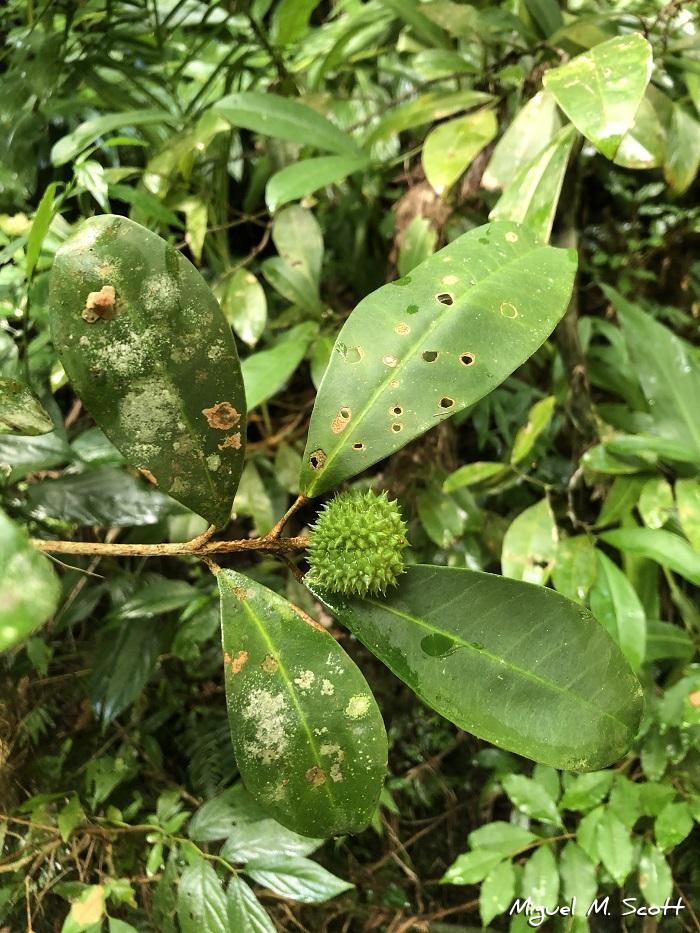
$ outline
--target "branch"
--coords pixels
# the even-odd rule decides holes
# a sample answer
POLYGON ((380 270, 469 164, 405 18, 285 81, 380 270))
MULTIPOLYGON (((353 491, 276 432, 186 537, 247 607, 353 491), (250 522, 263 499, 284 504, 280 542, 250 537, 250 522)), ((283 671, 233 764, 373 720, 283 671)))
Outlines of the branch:
POLYGON ((222 541, 210 541, 215 530, 214 526, 190 541, 164 544, 118 544, 103 542, 78 542, 32 538, 31 543, 37 550, 49 553, 93 556, 134 557, 191 556, 205 559, 214 554, 249 552, 266 552, 285 558, 305 549, 311 541, 307 535, 281 537, 281 533, 288 519, 309 500, 300 495, 284 516, 266 535, 257 538, 222 541))

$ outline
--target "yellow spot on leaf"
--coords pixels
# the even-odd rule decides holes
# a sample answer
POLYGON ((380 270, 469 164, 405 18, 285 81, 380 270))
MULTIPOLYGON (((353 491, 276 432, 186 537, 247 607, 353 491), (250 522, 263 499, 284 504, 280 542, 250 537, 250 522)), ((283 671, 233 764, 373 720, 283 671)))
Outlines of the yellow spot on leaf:
POLYGON ((366 695, 356 695, 351 697, 345 709, 345 715, 351 719, 357 719, 363 717, 369 710, 371 703, 370 698, 366 695))

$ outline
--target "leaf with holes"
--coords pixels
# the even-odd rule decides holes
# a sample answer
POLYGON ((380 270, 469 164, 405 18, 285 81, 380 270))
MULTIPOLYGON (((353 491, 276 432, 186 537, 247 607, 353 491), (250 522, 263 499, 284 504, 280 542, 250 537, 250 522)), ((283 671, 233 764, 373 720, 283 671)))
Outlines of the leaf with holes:
POLYGON ((540 245, 528 229, 504 221, 471 230, 415 268, 409 275, 375 291, 359 304, 340 331, 314 407, 299 485, 306 496, 319 495, 400 448, 441 421, 484 397, 540 347, 566 310, 576 269, 576 252, 540 245))
POLYGON ((321 837, 360 831, 370 822, 380 794, 387 761, 387 738, 377 704, 360 671, 329 633, 307 617, 302 617, 289 602, 261 585, 233 571, 223 570, 218 574, 225 669, 225 685, 232 738, 239 770, 251 795, 283 825, 303 835, 321 837))
POLYGON ((345 599, 315 592, 343 624, 426 703, 464 730, 524 756, 564 770, 586 771, 602 768, 623 755, 636 734, 642 710, 642 689, 617 645, 587 610, 549 589, 467 569, 413 565, 403 575, 397 588, 384 598, 345 599))
POLYGON ((545 87, 555 98, 557 103, 580 132, 608 158, 613 158, 626 132, 631 128, 651 75, 653 64, 652 48, 641 33, 617 37, 597 45, 558 68, 546 71, 543 81, 545 87))
POLYGON ((245 400, 241 372, 231 331, 215 298, 198 272, 180 253, 155 234, 122 216, 104 215, 87 219, 57 253, 52 275, 50 300, 54 343, 73 386, 105 434, 133 465, 150 472, 162 490, 219 527, 227 522, 243 465, 245 430, 245 400))

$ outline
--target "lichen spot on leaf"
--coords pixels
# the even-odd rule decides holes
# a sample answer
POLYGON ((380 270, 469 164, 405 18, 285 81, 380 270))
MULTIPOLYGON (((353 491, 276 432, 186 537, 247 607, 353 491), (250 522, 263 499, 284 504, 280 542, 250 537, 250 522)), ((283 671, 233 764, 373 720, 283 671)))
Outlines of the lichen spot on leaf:
POLYGON ((518 315, 518 310, 512 303, 508 302, 503 302, 500 306, 500 311, 501 315, 509 319, 515 319, 518 315))
POLYGON ((510 231, 505 234, 505 240, 510 243, 514 243, 518 241, 519 238, 517 233, 513 232, 514 231, 510 231))
POLYGON ((313 684, 315 680, 315 675, 311 670, 306 670, 301 672, 299 676, 294 679, 294 683, 303 691, 308 690, 313 684))
POLYGON ((246 743, 246 752, 266 765, 281 759, 289 747, 292 720, 284 695, 260 688, 252 689, 248 697, 248 702, 241 714, 244 719, 250 722, 255 732, 254 739, 246 743))
POLYGON ((347 407, 342 407, 336 416, 331 420, 331 429, 334 434, 338 434, 345 430, 352 416, 352 410, 347 407))
POLYGON ((359 694, 351 697, 345 709, 345 715, 351 719, 359 719, 366 715, 370 708, 371 704, 371 699, 366 695, 359 694))
POLYGON ((261 663, 261 669, 265 672, 270 674, 275 673, 278 669, 279 665, 276 659, 271 655, 267 654, 261 663))
POLYGON ((448 286, 456 284, 458 282, 458 278, 455 274, 451 274, 444 276, 441 280, 441 284, 448 286))
POLYGON ((228 448, 232 448, 238 451, 241 447, 241 436, 240 432, 235 432, 234 434, 226 436, 221 444, 216 445, 220 451, 228 448))
POLYGON ((304 776, 307 782, 311 784, 312 787, 318 787, 325 783, 326 779, 326 774, 324 770, 318 766, 314 766, 306 771, 304 776))
POLYGON ((113 285, 105 285, 98 291, 90 292, 87 297, 85 305, 81 313, 81 317, 88 323, 94 323, 99 320, 112 320, 117 316, 116 301, 116 293, 113 285))
POLYGON ((203 409, 202 412, 209 426, 219 430, 229 430, 237 425, 240 420, 240 414, 230 402, 226 401, 217 403, 212 407, 203 409))
POLYGON ((403 336, 409 334, 411 330, 410 326, 404 322, 398 322, 394 328, 394 332, 398 335, 403 336))
POLYGON ((244 650, 240 650, 234 659, 227 653, 224 654, 224 662, 230 668, 232 675, 238 675, 247 662, 249 657, 248 652, 244 650))

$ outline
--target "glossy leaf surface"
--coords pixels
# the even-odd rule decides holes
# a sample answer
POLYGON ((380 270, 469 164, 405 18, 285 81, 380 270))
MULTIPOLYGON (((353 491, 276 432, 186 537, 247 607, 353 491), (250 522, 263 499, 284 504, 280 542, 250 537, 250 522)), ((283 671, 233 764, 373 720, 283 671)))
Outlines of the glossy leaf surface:
POLYGON ((490 220, 509 220, 527 225, 543 243, 549 239, 575 134, 573 127, 568 126, 563 128, 543 150, 520 168, 489 215, 490 220))
POLYGON ((516 517, 507 530, 504 537, 501 562, 503 574, 510 578, 536 584, 543 584, 547 581, 557 553, 557 526, 547 498, 526 509, 516 517))
POLYGON ((482 186, 489 190, 502 189, 507 187, 524 164, 535 159, 546 146, 561 126, 554 97, 546 91, 540 91, 519 110, 496 145, 488 165, 482 179, 482 186))
POLYGON ((266 135, 343 154, 358 155, 360 151, 355 142, 317 111, 297 100, 259 91, 245 91, 232 94, 218 100, 212 111, 235 126, 240 127, 266 135))
POLYGON ((595 46, 589 51, 576 57, 561 67, 547 71, 544 77, 544 85, 580 132, 588 139, 609 159, 613 158, 626 132, 630 129, 650 78, 652 69, 652 50, 647 40, 639 33, 615 38, 595 46))
POLYGON ((424 701, 461 728, 509 750, 564 770, 595 770, 622 756, 636 733, 642 709, 642 690, 616 644, 588 611, 550 590, 492 575, 461 569, 415 565, 408 568, 397 588, 383 600, 367 599, 344 600, 317 593, 341 622, 424 701))
POLYGON ((362 830, 372 817, 386 770, 387 740, 378 707, 361 672, 327 631, 297 614, 291 604, 273 592, 243 576, 227 570, 219 573, 227 703, 234 749, 241 775, 253 797, 284 825, 303 835, 321 837, 362 830))
POLYGON ((58 251, 52 273, 51 300, 53 339, 69 378, 102 430, 132 464, 151 473, 162 490, 219 527, 227 522, 242 467, 245 441, 245 400, 239 362, 230 329, 211 291, 192 264, 161 238, 124 217, 105 215, 91 218, 58 251))
POLYGON ((6 378, 0 378, 0 434, 17 434, 27 436, 33 436, 45 434, 53 430, 54 426, 50 417, 35 395, 24 383, 14 379, 6 378))
POLYGON ((323 187, 343 180, 350 175, 367 167, 368 161, 366 157, 361 155, 338 155, 334 156, 323 156, 303 160, 284 167, 274 174, 267 183, 265 191, 265 200, 271 212, 292 201, 302 198, 323 187))
POLYGON ((214 868, 203 858, 199 858, 196 863, 184 869, 178 888, 177 905, 178 919, 182 933, 228 933, 226 898, 214 868))
POLYGON ((26 532, 0 511, 0 652, 7 650, 30 634, 50 617, 57 607, 60 593, 60 585, 49 559, 31 546, 26 532))
POLYGON ((239 875, 233 875, 230 880, 227 892, 227 913, 229 925, 229 929, 238 933, 275 933, 275 928, 268 914, 249 886, 243 880, 239 875))
POLYGON ((491 110, 483 109, 440 124, 433 129, 427 136, 423 147, 422 162, 426 177, 437 194, 441 194, 451 186, 467 168, 474 158, 496 135, 498 126, 495 113, 491 110))
POLYGON ((689 449, 700 461, 700 410, 697 405, 700 394, 700 365, 689 344, 658 322, 647 312, 631 303, 610 288, 604 288, 605 294, 612 302, 620 318, 625 339, 633 363, 654 421, 654 432, 689 449))
POLYGON ((485 396, 541 345, 563 314, 568 303, 576 267, 576 253, 540 245, 528 229, 500 221, 467 232, 414 269, 410 275, 377 289, 356 307, 339 334, 314 407, 301 474, 301 492, 316 496, 372 465, 441 421, 485 396))
POLYGON ((605 532, 600 535, 601 540, 618 548, 622 551, 648 558, 680 574, 696 585, 700 585, 700 553, 696 552, 685 539, 669 531, 636 527, 638 528, 624 528, 605 532))

